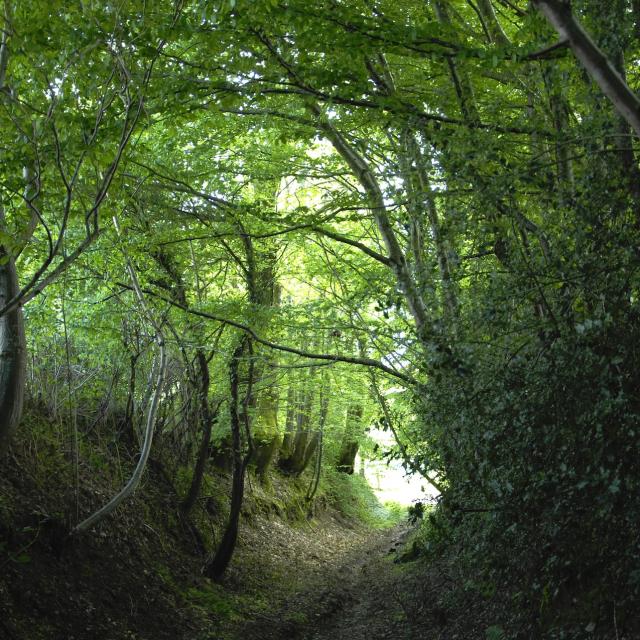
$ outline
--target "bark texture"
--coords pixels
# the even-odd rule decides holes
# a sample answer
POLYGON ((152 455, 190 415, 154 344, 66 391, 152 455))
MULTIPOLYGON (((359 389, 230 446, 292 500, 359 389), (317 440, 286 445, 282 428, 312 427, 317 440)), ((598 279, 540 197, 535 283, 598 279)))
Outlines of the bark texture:
MULTIPOLYGON (((0 317, 0 456, 4 455, 19 424, 22 413, 24 394, 26 363, 26 347, 23 315, 21 307, 17 307, 0 317)), ((14 261, 4 247, 0 247, 0 261, 4 262, 0 267, 0 307, 17 294, 19 289, 16 270, 14 261)))
MULTIPOLYGON (((0 316, 0 458, 4 455, 17 428, 21 419, 24 397, 26 362, 26 346, 23 315, 21 305, 17 304, 0 316)), ((10 248, 0 244, 0 309, 5 308, 8 303, 18 295, 19 289, 15 260, 10 248)), ((0 46, 0 92, 10 90, 6 85, 6 76, 9 52, 8 43, 11 26, 10 3, 4 2, 3 28, 0 46)), ((0 203, 0 231, 8 233, 5 222, 4 208, 0 203)))
POLYGON ((359 447, 359 443, 358 436, 362 429, 362 421, 364 408, 363 405, 358 403, 350 406, 347 411, 345 430, 337 463, 337 470, 352 475, 355 469, 355 460, 359 447))

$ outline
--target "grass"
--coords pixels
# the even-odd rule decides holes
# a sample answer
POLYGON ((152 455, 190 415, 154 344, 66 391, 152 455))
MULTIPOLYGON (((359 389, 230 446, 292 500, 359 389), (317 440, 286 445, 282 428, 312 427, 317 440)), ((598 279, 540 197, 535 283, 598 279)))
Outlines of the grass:
POLYGON ((374 528, 387 528, 397 525, 407 514, 406 508, 394 502, 382 504, 378 499, 365 478, 359 475, 350 475, 327 469, 325 473, 323 488, 333 506, 337 509, 346 517, 360 522, 374 528))
POLYGON ((236 604, 233 597, 220 586, 206 581, 202 586, 188 588, 183 594, 184 598, 192 607, 200 609, 205 613, 214 617, 219 620, 237 620, 241 618, 236 609, 236 604))

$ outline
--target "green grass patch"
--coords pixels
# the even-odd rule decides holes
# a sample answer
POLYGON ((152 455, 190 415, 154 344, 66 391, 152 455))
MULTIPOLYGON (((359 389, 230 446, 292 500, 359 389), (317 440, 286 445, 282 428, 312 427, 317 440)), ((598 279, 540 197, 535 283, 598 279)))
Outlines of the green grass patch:
POLYGON ((201 610, 206 614, 214 617, 219 620, 227 620, 231 621, 241 619, 236 607, 233 597, 224 590, 221 586, 210 582, 206 582, 199 587, 192 587, 187 589, 183 594, 186 601, 193 607, 201 610))
POLYGON ((393 502, 382 504, 378 499, 365 478, 359 475, 350 475, 327 469, 325 473, 323 484, 323 490, 335 508, 348 518, 376 528, 385 528, 394 526, 408 515, 405 507, 393 502))

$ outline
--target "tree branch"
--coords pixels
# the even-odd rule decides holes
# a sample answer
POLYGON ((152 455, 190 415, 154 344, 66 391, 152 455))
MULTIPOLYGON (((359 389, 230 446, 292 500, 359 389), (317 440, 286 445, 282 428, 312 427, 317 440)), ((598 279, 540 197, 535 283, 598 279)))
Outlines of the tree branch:
POLYGON ((577 58, 612 103, 615 108, 633 129, 640 138, 640 101, 617 71, 612 63, 597 46, 572 13, 570 5, 563 0, 533 0, 533 4, 543 13, 549 22, 562 38, 567 40, 577 58))
MULTIPOLYGON (((261 337, 250 327, 237 321, 210 313, 190 308, 183 305, 151 290, 144 289, 143 292, 156 298, 191 315, 218 322, 238 329, 246 333, 255 341, 269 348, 311 359, 320 360, 333 363, 339 362, 366 366, 375 368, 411 386, 419 386, 420 384, 417 380, 408 374, 396 370, 375 359, 348 356, 337 354, 322 354, 311 352, 285 345, 278 344, 261 337)), ((131 290, 131 286, 118 281, 117 285, 124 289, 131 290)))
POLYGON ((320 234, 339 242, 356 248, 381 263, 388 267, 392 267, 391 261, 388 257, 381 254, 361 243, 348 237, 333 231, 322 227, 315 226, 311 229, 320 234))

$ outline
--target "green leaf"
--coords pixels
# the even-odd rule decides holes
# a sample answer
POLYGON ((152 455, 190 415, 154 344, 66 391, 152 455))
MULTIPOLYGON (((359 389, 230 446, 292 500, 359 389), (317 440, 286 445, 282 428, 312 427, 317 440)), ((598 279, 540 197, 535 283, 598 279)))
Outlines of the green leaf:
POLYGON ((486 640, 505 640, 505 633, 502 627, 496 625, 492 625, 485 630, 485 636, 486 640))

